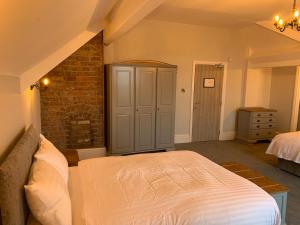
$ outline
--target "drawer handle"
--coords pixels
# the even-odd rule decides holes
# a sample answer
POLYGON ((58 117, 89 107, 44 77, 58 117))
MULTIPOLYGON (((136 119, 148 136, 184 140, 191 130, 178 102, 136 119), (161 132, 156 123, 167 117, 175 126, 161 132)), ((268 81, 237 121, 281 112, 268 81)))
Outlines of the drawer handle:
POLYGON ((259 133, 256 133, 256 136, 259 136, 259 133))
POLYGON ((269 132, 267 133, 270 135, 273 133, 269 132))
POLYGON ((258 117, 262 116, 260 115, 262 114, 257 114, 258 117))
POLYGON ((270 114, 268 115, 273 116, 273 114, 270 114))
POLYGON ((269 122, 272 122, 272 119, 269 119, 269 122))
POLYGON ((255 127, 260 128, 260 126, 258 125, 255 127))
POLYGON ((257 120, 257 122, 260 122, 260 120, 257 120))
POLYGON ((272 126, 270 123, 269 127, 273 127, 272 126))

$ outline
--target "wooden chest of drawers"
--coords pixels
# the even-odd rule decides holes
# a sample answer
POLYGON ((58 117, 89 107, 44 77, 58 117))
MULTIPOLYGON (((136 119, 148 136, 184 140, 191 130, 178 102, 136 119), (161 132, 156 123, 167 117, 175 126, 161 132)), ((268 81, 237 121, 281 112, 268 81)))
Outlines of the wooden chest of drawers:
POLYGON ((237 127, 237 131, 236 138, 242 140, 254 143, 260 140, 268 140, 272 139, 275 135, 275 131, 277 123, 276 118, 277 111, 273 109, 259 108, 255 107, 249 107, 247 108, 240 108, 238 111, 237 127))

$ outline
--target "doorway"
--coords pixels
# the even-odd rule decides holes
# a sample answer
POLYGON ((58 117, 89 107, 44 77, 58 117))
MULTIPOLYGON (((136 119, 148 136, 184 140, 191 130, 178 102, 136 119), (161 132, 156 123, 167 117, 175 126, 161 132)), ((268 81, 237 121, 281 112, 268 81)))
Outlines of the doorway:
POLYGON ((191 140, 193 142, 204 141, 219 140, 220 133, 221 127, 220 123, 221 117, 222 101, 224 96, 222 95, 224 78, 224 64, 194 64, 194 73, 193 96, 192 105, 191 140))

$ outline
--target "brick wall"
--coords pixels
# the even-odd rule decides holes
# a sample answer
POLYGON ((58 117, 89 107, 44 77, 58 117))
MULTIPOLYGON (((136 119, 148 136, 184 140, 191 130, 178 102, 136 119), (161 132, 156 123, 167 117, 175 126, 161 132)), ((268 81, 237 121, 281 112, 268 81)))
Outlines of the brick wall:
POLYGON ((41 86, 41 105, 42 133, 60 149, 64 150, 68 148, 82 148, 99 147, 104 146, 104 77, 103 54, 103 35, 100 33, 52 70, 45 77, 49 78, 50 84, 48 88, 41 86))

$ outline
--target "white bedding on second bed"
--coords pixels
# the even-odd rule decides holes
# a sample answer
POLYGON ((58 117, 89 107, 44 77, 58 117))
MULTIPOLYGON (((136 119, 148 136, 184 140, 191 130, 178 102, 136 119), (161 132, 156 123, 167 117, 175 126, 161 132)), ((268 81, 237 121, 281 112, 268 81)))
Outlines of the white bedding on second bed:
POLYGON ((72 206, 76 211, 77 216, 73 220, 74 225, 200 225, 280 225, 280 213, 274 199, 268 194, 254 184, 234 174, 196 153, 185 151, 164 153, 135 155, 123 157, 109 157, 86 160, 80 162, 76 170, 80 175, 72 185, 79 185, 81 190, 75 187, 77 195, 82 194, 82 199, 74 200, 75 195, 71 193, 72 206))
POLYGON ((296 162, 296 163, 300 163, 300 132, 291 132, 287 133, 284 133, 276 135, 273 139, 266 152, 267 154, 271 154, 283 159, 296 162))

